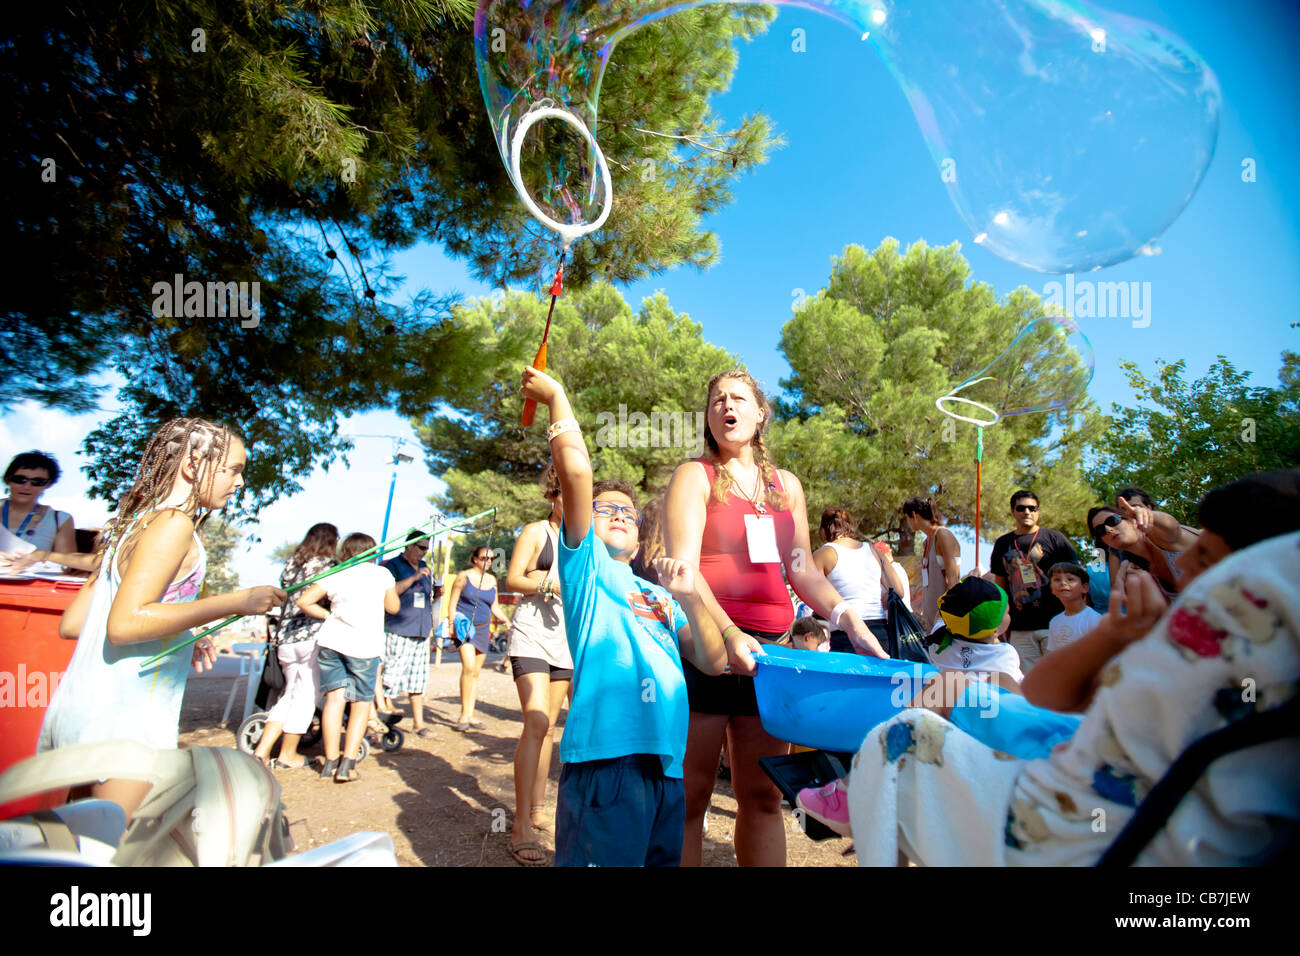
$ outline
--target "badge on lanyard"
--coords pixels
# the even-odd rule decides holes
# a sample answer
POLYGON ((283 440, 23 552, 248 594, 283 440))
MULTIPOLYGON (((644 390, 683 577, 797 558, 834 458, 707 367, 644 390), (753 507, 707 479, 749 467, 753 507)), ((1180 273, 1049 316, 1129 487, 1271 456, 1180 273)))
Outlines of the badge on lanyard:
POLYGON ((426 605, 426 597, 424 591, 417 585, 413 598, 413 607, 417 609, 423 609, 426 605))
POLYGON ((747 542, 750 561, 755 564, 772 563, 780 563, 781 560, 777 544, 774 518, 769 515, 744 515, 747 542))

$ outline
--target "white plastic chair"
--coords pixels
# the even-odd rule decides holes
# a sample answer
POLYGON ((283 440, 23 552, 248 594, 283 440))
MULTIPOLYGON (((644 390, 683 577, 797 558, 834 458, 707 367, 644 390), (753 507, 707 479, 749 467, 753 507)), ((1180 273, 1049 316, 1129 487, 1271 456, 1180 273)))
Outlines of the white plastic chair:
POLYGON ((260 682, 268 644, 260 643, 234 643, 231 649, 239 658, 239 674, 232 683, 220 725, 223 729, 227 726, 235 695, 240 685, 240 678, 246 677, 246 686, 244 708, 240 723, 254 712, 256 689, 260 682))

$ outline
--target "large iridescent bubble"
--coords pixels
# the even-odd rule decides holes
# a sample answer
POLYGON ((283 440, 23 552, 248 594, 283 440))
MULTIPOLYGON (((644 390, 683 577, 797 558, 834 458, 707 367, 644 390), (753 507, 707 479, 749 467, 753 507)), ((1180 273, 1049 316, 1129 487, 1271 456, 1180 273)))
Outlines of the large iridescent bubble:
POLYGON ((992 426, 1005 417, 1067 409, 1084 400, 1095 370, 1094 354, 1090 342, 1072 318, 1060 315, 1044 315, 1027 324, 998 356, 937 400, 936 407, 950 417, 981 426, 992 426))
MULTIPOLYGON (((1071 0, 776 0, 776 4, 818 11, 849 25, 880 53, 903 89, 936 163, 938 176, 977 243, 1005 260, 1044 272, 1081 272, 1125 261, 1163 233, 1190 200, 1211 161, 1217 134, 1220 93, 1216 76, 1183 41, 1153 25, 1071 0)), ((594 137, 601 79, 618 39, 652 21, 691 6, 736 0, 614 0, 481 0, 475 25, 479 78, 502 157, 530 211, 567 242, 604 224, 613 197, 609 168, 594 137)), ((867 111, 844 121, 871 123, 867 111)))

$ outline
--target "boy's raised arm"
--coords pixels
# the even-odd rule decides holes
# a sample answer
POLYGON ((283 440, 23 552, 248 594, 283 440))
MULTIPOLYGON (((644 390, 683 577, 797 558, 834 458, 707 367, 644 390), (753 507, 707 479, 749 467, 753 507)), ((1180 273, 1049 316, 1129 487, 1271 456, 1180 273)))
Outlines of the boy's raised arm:
POLYGON ((592 468, 587 450, 563 387, 547 374, 530 367, 523 370, 522 391, 525 396, 548 408, 550 415, 549 437, 553 464, 560 482, 563 500, 563 527, 566 545, 574 549, 584 540, 591 525, 592 513, 592 468))

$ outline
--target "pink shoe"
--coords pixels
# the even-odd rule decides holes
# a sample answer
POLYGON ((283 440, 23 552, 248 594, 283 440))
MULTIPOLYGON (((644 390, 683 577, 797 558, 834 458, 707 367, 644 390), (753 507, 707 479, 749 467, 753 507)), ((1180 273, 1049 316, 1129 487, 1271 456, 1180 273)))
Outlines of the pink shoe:
POLYGON ((820 788, 806 788, 796 795, 796 806, 810 817, 822 823, 842 836, 851 836, 851 829, 846 788, 842 779, 838 779, 820 788))

